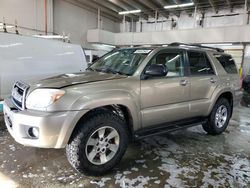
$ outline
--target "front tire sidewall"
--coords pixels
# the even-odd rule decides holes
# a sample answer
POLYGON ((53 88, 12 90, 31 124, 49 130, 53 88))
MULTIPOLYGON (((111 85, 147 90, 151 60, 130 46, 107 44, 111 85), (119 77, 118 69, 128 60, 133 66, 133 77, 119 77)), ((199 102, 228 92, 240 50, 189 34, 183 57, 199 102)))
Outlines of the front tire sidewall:
MULTIPOLYGON (((84 149, 81 153, 82 153, 83 163, 82 165, 85 166, 86 169, 90 169, 88 170, 91 171, 99 171, 100 168, 105 169, 108 171, 108 169, 109 171, 111 166, 115 166, 120 157, 120 153, 122 152, 122 147, 127 144, 125 141, 127 139, 123 131, 120 127, 120 125, 117 125, 113 122, 109 122, 112 123, 114 123, 108 125, 109 126, 115 129, 118 133, 120 137, 119 147, 116 153, 112 159, 106 163, 101 165, 96 165, 90 162, 87 157, 85 151, 87 142, 90 136, 98 129, 102 127, 107 126, 101 124, 99 125, 95 128, 87 135, 85 140, 83 141, 84 149), (93 170, 89 170, 91 169, 93 169, 93 170)), ((101 174, 102 174, 102 172, 98 172, 101 174)))
POLYGON ((72 147, 70 152, 72 152, 72 148, 77 162, 73 162, 71 158, 68 157, 69 161, 74 168, 78 171, 82 173, 83 172, 87 174, 94 175, 101 175, 106 172, 110 170, 120 161, 126 150, 128 142, 128 138, 124 123, 118 116, 111 114, 101 114, 97 117, 94 117, 89 121, 85 123, 82 125, 82 129, 80 132, 72 141, 67 147, 66 152, 68 148, 70 148, 72 144, 74 147, 74 150, 72 147), (96 165, 90 162, 87 157, 85 151, 85 150, 88 140, 93 133, 100 128, 104 127, 107 126, 114 128, 118 133, 120 138, 119 147, 116 153, 112 159, 106 163, 101 165, 96 165))

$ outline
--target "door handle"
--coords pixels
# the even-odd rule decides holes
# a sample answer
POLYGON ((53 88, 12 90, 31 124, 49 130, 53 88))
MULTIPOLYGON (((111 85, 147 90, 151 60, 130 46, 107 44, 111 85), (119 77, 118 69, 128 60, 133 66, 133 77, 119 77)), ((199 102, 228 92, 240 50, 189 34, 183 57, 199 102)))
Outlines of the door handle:
POLYGON ((212 83, 216 83, 216 80, 214 78, 210 78, 210 82, 212 83))
POLYGON ((186 86, 188 84, 188 80, 181 80, 180 83, 181 86, 186 86))

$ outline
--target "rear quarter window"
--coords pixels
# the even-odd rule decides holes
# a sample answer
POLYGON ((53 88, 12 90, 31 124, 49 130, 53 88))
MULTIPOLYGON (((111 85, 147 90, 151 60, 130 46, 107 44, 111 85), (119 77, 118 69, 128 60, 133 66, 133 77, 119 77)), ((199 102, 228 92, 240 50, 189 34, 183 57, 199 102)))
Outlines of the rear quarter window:
POLYGON ((212 67, 210 62, 205 53, 201 52, 188 51, 189 64, 190 74, 194 76, 205 75, 209 75, 214 74, 214 71, 212 67))
POLYGON ((235 63, 232 57, 229 55, 214 54, 214 56, 219 62, 227 73, 232 74, 238 74, 237 68, 235 63))

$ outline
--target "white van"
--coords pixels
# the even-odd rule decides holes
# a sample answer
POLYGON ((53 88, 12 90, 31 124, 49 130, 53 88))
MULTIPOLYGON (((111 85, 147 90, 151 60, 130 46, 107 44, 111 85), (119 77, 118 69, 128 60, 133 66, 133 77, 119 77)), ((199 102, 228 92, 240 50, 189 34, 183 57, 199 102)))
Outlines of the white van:
POLYGON ((85 55, 80 45, 66 43, 59 41, 40 38, 29 36, 16 35, 16 34, 0 32, 0 101, 5 97, 10 94, 13 84, 18 80, 26 80, 41 79, 50 76, 58 74, 76 72, 83 71, 87 68, 87 64, 86 60, 85 55))

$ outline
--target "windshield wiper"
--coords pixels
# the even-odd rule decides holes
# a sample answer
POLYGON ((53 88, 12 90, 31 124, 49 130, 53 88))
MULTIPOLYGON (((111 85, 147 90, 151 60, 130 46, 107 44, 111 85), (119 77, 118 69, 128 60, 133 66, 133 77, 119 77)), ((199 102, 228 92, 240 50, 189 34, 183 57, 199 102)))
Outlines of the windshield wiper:
POLYGON ((89 67, 85 70, 95 71, 96 71, 96 70, 90 67, 89 67))

